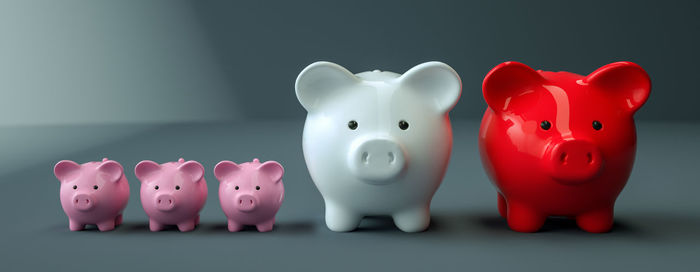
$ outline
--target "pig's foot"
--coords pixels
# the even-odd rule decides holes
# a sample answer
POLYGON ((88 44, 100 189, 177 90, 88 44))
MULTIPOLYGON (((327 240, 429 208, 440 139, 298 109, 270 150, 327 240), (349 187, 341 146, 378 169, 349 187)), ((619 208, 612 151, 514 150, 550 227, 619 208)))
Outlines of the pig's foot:
POLYGON ((71 219, 69 219, 69 229, 72 231, 77 231, 82 230, 85 228, 85 224, 82 224, 78 222, 71 219))
POLYGON ((200 221, 200 217, 198 214, 195 219, 195 225, 199 225, 200 221))
POLYGON ((164 225, 152 219, 149 219, 149 227, 150 231, 156 232, 154 231, 160 231, 164 229, 164 225))
POLYGON ((114 223, 115 221, 115 226, 117 226, 121 225, 123 221, 123 217, 122 214, 120 214, 115 218, 114 223))
POLYGON ((498 209, 499 213, 503 218, 507 218, 507 203, 505 199, 501 193, 498 193, 498 209))
POLYGON ((338 232, 346 232, 351 231, 355 229, 359 226, 360 221, 362 220, 362 216, 352 212, 333 204, 327 202, 326 205, 325 220, 328 228, 333 231, 338 232))
POLYGON ((507 219, 509 227, 513 230, 519 232, 536 232, 543 226, 546 219, 546 215, 544 215, 531 208, 521 204, 510 201, 507 208, 507 219))
POLYGON ((267 221, 256 225, 257 230, 260 232, 267 232, 272 230, 274 226, 275 220, 274 216, 273 218, 267 221))
POLYGON ((612 228, 613 222, 613 208, 605 208, 607 209, 598 210, 585 213, 581 214, 576 217, 576 222, 579 227, 585 231, 595 233, 599 233, 608 232, 612 228))
POLYGON ((182 232, 187 232, 191 231, 195 229, 197 219, 196 218, 192 218, 194 219, 181 223, 177 224, 177 228, 182 232))
POLYGON ((115 221, 114 219, 110 219, 103 222, 100 222, 96 224, 99 230, 102 231, 110 231, 114 229, 115 227, 115 221))
POLYGON ((230 219, 228 219, 228 228, 229 232, 237 232, 242 230, 243 229, 243 225, 241 224, 239 224, 234 221, 230 219))
POLYGON ((395 224, 399 229, 405 232, 418 232, 423 231, 428 228, 430 223, 430 219, 429 206, 419 207, 421 208, 407 210, 397 213, 392 216, 395 224))

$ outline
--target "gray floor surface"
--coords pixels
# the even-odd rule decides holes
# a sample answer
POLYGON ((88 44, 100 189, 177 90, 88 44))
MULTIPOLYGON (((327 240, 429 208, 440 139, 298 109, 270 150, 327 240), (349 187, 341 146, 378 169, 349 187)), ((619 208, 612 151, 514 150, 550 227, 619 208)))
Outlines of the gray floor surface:
POLYGON ((415 234, 400 233, 388 218, 367 218, 356 232, 335 233, 328 230, 323 221, 323 203, 306 170, 301 150, 302 120, 201 124, 26 127, 0 127, 0 209, 3 218, 0 227, 0 266, 2 271, 126 271, 130 270, 191 271, 219 269, 233 271, 287 270, 296 271, 359 271, 363 270, 414 271, 501 271, 506 269, 516 271, 698 271, 700 265, 700 206, 697 196, 700 191, 700 124, 639 122, 637 161, 630 180, 617 202, 615 227, 611 233, 589 234, 578 229, 571 220, 550 219, 540 233, 526 234, 511 231, 497 213, 495 191, 485 175, 479 159, 476 139, 478 122, 454 121, 455 144, 448 172, 432 203, 432 224, 428 231, 415 234), (98 160, 104 157, 119 161, 125 168, 132 194, 124 215, 124 225, 111 232, 99 232, 94 229, 70 233, 67 219, 59 206, 58 185, 51 168, 59 159, 70 159, 79 162, 98 160), (146 215, 140 206, 139 185, 132 168, 141 160, 172 161, 180 157, 199 161, 205 166, 210 196, 202 213, 201 225, 191 233, 180 233, 173 229, 156 233, 149 232, 146 215), (227 233, 224 215, 218 204, 218 184, 212 173, 213 167, 219 160, 248 161, 255 157, 282 162, 285 168, 286 199, 279 213, 274 231, 261 234, 252 229, 237 233, 227 233))

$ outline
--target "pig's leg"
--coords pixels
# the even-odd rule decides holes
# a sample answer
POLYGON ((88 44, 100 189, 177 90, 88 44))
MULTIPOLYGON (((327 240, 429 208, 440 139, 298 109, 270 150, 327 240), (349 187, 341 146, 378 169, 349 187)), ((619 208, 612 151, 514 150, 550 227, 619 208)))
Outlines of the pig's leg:
POLYGON ((152 219, 149 219, 149 225, 150 231, 160 231, 164 229, 164 225, 152 219))
POLYGON ((327 225, 330 230, 337 232, 344 232, 351 231, 357 228, 363 216, 348 210, 338 205, 334 204, 330 202, 326 202, 325 220, 327 225))
POLYGON ((526 205, 512 201, 512 200, 508 202, 507 213, 507 218, 508 224, 511 229, 515 231, 522 232, 536 232, 543 226, 547 216, 526 205))
POLYGON ((424 231, 430 225, 430 221, 429 204, 421 207, 402 211, 397 213, 392 216, 395 224, 399 229, 405 232, 417 232, 424 231))
POLYGON ((190 220, 177 224, 178 229, 182 232, 188 232, 194 230, 196 225, 196 218, 192 218, 194 219, 190 220))
POLYGON ((229 232, 237 232, 243 229, 243 225, 238 223, 231 219, 228 219, 228 228, 229 232))
POLYGON ((272 230, 274 226, 275 220, 274 216, 273 218, 269 220, 256 225, 257 230, 260 232, 267 232, 272 230))
POLYGON ((505 199, 501 193, 498 193, 498 209, 499 213, 503 218, 507 218, 507 203, 505 199))
POLYGON ((592 211, 581 214, 576 217, 576 222, 579 227, 587 232, 598 233, 608 232, 612 228, 613 222, 613 207, 592 211))
POLYGON ((115 219, 109 219, 102 222, 100 222, 96 224, 99 230, 102 231, 110 231, 114 229, 115 227, 115 219))
POLYGON ((83 224, 71 219, 69 219, 69 229, 72 231, 76 231, 83 230, 85 226, 85 224, 83 224))
POLYGON ((115 226, 117 226, 121 225, 123 221, 123 217, 122 214, 119 214, 115 219, 115 226))
POLYGON ((195 220, 195 225, 199 225, 200 221, 200 217, 199 214, 198 214, 195 220))

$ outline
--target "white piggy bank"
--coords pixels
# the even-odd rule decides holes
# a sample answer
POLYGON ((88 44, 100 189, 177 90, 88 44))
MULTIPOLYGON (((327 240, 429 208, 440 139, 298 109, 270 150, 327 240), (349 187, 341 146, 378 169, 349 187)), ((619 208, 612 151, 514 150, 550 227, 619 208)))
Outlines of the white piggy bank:
POLYGON ((328 62, 316 62, 305 68, 298 76, 295 87, 297 98, 308 113, 303 134, 303 148, 305 159, 310 175, 324 199, 326 211, 325 218, 328 228, 334 231, 350 231, 356 229, 364 216, 381 215, 391 215, 396 226, 404 232, 416 232, 425 230, 430 224, 430 201, 441 183, 449 161, 452 144, 452 132, 448 113, 458 101, 461 93, 461 81, 457 73, 449 66, 440 62, 427 62, 414 67, 402 75, 384 71, 372 71, 353 74, 339 65, 328 62))

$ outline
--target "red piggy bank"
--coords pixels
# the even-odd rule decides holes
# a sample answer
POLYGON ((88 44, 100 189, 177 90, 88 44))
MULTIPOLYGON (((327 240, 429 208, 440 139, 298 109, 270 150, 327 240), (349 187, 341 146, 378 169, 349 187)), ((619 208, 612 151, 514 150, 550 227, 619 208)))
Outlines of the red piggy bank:
POLYGON ((566 72, 536 71, 522 63, 506 62, 495 67, 486 76, 483 83, 483 94, 488 106, 481 123, 479 139, 479 145, 482 162, 488 174, 498 190, 498 208, 501 215, 506 218, 510 229, 521 232, 534 232, 540 229, 548 216, 563 216, 575 219, 578 226, 588 232, 607 232, 612 228, 614 203, 627 181, 634 163, 636 147, 636 132, 633 114, 647 101, 651 85, 649 75, 639 66, 630 62, 616 62, 602 67, 587 76, 566 72))

